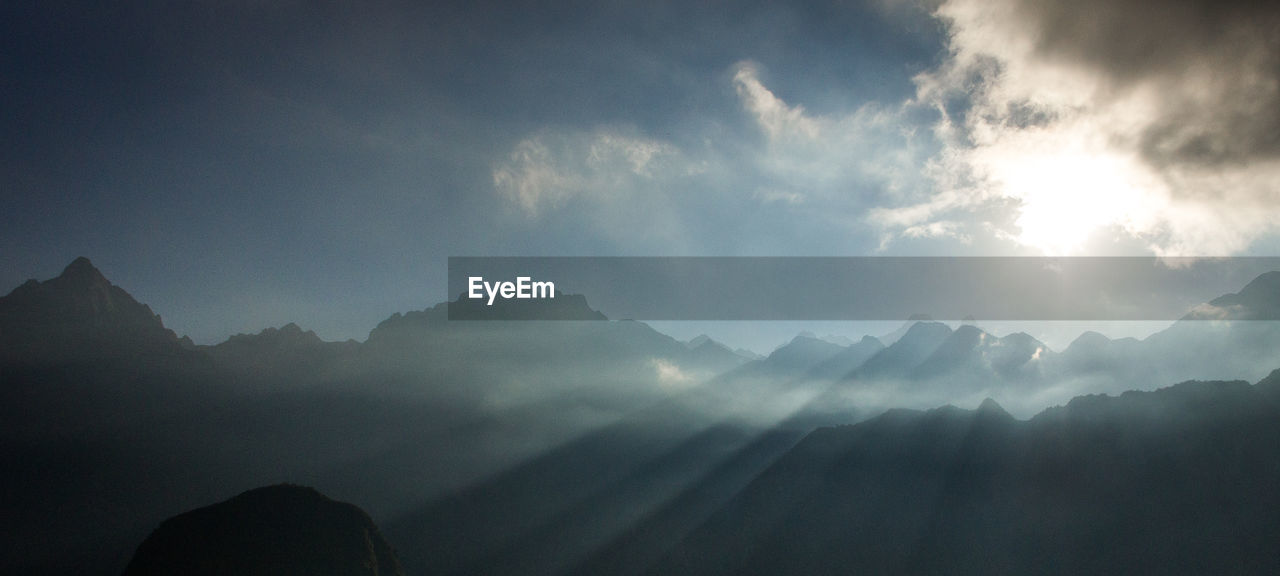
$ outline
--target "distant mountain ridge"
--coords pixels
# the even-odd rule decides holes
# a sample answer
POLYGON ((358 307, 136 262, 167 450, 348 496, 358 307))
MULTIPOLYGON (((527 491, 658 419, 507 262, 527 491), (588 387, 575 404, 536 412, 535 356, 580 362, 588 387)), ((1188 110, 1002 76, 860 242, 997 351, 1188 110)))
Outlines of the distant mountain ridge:
POLYGON ((238 370, 262 373, 274 373, 278 379, 293 376, 298 372, 313 376, 310 369, 321 367, 326 363, 344 359, 358 351, 361 344, 353 340, 342 342, 332 342, 324 341, 312 331, 303 329, 296 324, 290 323, 278 328, 267 328, 256 334, 237 334, 214 346, 199 347, 221 365, 238 370))
POLYGON ((1060 355, 1025 333, 997 337, 968 322, 955 329, 920 317, 873 345, 865 338, 855 345, 803 334, 764 358, 728 348, 706 337, 682 344, 637 322, 541 324, 539 318, 604 320, 580 295, 563 294, 552 300, 504 302, 506 316, 535 322, 449 321, 451 309, 461 317, 490 309, 485 303, 462 298, 417 311, 394 314, 374 328, 365 342, 326 342, 293 323, 250 335, 235 335, 214 346, 196 346, 165 328, 158 315, 106 279, 86 258, 77 258, 56 278, 43 282, 30 280, 0 299, 0 361, 34 362, 194 352, 207 356, 215 365, 260 379, 303 383, 346 373, 345 367, 407 363, 415 371, 436 355, 422 350, 446 350, 454 343, 442 331, 475 339, 471 354, 485 350, 505 358, 507 349, 527 351, 511 358, 525 358, 539 348, 554 356, 575 348, 639 376, 647 372, 685 383, 705 380, 741 367, 738 376, 789 382, 828 380, 857 388, 907 387, 916 390, 923 405, 931 403, 928 394, 942 394, 941 401, 967 394, 1002 395, 1005 388, 1020 394, 1061 381, 1084 382, 1086 391, 1102 392, 1144 387, 1186 376, 1200 378, 1224 376, 1255 379, 1265 374, 1267 350, 1280 346, 1280 330, 1266 322, 1201 322, 1195 318, 1266 319, 1280 312, 1280 271, 1260 275, 1235 294, 1224 295, 1190 312, 1185 320, 1143 341, 1112 340, 1097 334, 1084 334, 1060 355), (533 345, 533 331, 549 337, 548 346, 533 345))

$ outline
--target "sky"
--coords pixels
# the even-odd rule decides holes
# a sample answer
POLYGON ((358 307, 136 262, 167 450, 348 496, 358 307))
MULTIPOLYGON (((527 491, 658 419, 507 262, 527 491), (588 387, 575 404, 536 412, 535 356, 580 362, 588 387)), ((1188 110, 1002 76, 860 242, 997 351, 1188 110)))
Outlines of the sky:
POLYGON ((53 1, 0 4, 0 293, 30 278, 50 279, 76 256, 88 256, 111 280, 160 313, 169 327, 204 344, 294 321, 328 339, 360 338, 387 316, 444 301, 448 256, 1279 255, 1280 240, 1280 10, 1265 3, 1194 0, 868 0, 864 2, 653 2, 469 3, 232 1, 94 3, 53 1))

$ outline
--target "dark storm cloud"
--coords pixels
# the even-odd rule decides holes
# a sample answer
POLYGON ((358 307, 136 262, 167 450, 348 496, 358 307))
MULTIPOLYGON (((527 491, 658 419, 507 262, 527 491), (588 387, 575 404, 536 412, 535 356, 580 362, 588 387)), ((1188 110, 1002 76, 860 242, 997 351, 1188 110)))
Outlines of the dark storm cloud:
POLYGON ((893 212, 887 221, 919 227, 936 223, 942 210, 956 206, 974 213, 993 204, 1008 203, 1013 209, 1012 227, 987 222, 1018 243, 1057 254, 1108 249, 1105 236, 1114 236, 1118 246, 1132 240, 1161 255, 1221 255, 1253 250, 1275 234, 1280 162, 1280 9, 1262 3, 1175 1, 946 0, 934 13, 946 25, 948 53, 939 66, 917 76, 919 99, 943 115, 934 128, 947 149, 938 158, 938 194, 933 200, 893 212))
POLYGON ((1146 0, 1087 0, 1079 2, 1031 1, 1017 3, 1017 13, 1036 31, 1037 49, 1044 58, 1071 61, 1087 66, 1107 79, 1109 89, 1121 92, 1151 83, 1160 91, 1161 119, 1149 126, 1142 137, 1142 149, 1148 158, 1156 163, 1185 162, 1204 164, 1245 162, 1280 158, 1280 9, 1272 2, 1193 0, 1150 1, 1146 0))

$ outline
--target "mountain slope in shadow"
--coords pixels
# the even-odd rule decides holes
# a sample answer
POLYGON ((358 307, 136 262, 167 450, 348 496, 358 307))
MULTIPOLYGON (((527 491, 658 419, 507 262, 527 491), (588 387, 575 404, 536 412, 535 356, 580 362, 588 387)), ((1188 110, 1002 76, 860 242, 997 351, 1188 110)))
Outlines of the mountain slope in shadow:
POLYGON ((1156 391, 1080 397, 1025 421, 1016 420, 990 400, 974 411, 947 407, 926 411, 895 410, 855 425, 814 430, 648 572, 652 574, 1043 573, 1277 573, 1280 561, 1274 546, 1280 535, 1280 371, 1253 385, 1243 382, 1188 382, 1156 391))

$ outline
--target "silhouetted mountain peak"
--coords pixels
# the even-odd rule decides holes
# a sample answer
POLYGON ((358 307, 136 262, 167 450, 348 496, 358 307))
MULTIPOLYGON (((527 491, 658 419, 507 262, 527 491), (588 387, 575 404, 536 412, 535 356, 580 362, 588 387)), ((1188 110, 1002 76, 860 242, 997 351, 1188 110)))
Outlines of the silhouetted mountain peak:
POLYGON ((1239 294, 1242 297, 1253 299, 1267 299, 1273 301, 1280 296, 1280 271, 1272 271, 1260 275, 1244 287, 1239 294))
POLYGON ((1213 299, 1206 305, 1199 306, 1186 315, 1183 319, 1201 320, 1280 320, 1280 272, 1275 271, 1262 274, 1247 284, 1240 292, 1226 295, 1213 299))
POLYGON ((1068 346, 1068 350, 1075 348, 1092 349, 1103 346, 1111 342, 1110 338, 1096 331, 1085 331, 1079 336, 1068 346))
POLYGON ((305 330, 294 323, 289 323, 277 328, 267 328, 255 334, 237 334, 214 346, 205 349, 224 366, 246 370, 258 375, 271 374, 273 382, 282 382, 323 368, 335 360, 359 349, 361 345, 357 341, 335 342, 324 341, 313 331, 305 330))
POLYGON ((878 338, 884 345, 889 346, 901 339, 914 325, 923 322, 933 322, 932 317, 926 314, 912 314, 901 326, 892 332, 878 338))
POLYGON ((962 324, 952 332, 952 337, 963 338, 967 339, 974 338, 981 338, 985 335, 990 335, 973 324, 962 324))
POLYGON ((182 347, 175 334, 164 327, 160 318, 147 306, 138 302, 124 290, 114 285, 86 258, 80 257, 71 262, 58 277, 42 282, 28 281, 0 299, 0 339, 10 354, 26 360, 110 355, 116 352, 129 352, 182 347))
POLYGON ((250 490, 223 502, 181 514, 165 521, 140 545, 124 572, 125 576, 185 574, 229 575, 234 574, 393 575, 402 574, 398 559, 368 515, 358 507, 329 499, 312 488, 293 485, 277 485, 250 490))
POLYGON ((750 360, 759 360, 765 358, 765 356, 751 350, 744 348, 737 348, 732 351, 737 355, 750 360))
POLYGON ((701 353, 720 352, 734 354, 734 352, 724 344, 709 338, 699 344, 691 348, 692 351, 701 353))
POLYGON ((792 338, 787 345, 818 345, 817 343, 825 341, 817 337, 814 333, 807 331, 802 331, 792 338))
MULTIPOLYGON (((945 324, 940 322, 928 321, 918 321, 911 325, 903 337, 904 340, 915 339, 922 339, 940 336, 944 337, 950 335, 953 331, 945 324)), ((978 330, 974 326, 962 326, 968 330, 978 330)))
POLYGON ((2 300, 10 308, 24 308, 23 315, 55 314, 67 320, 73 315, 84 317, 120 314, 132 316, 131 320, 138 320, 145 309, 146 321, 154 317, 149 308, 140 304, 126 292, 111 284, 106 278, 87 258, 79 257, 66 267, 60 275, 43 283, 32 279, 20 286, 2 300))
POLYGON ((809 371, 808 376, 815 379, 837 379, 856 369, 885 348, 879 340, 870 336, 865 336, 859 341, 849 346, 841 347, 838 352, 809 371))
MULTIPOLYGON (((724 344, 712 338, 705 334, 702 334, 684 343, 685 347, 695 354, 713 354, 740 357, 741 355, 724 344)), ((749 358, 743 357, 744 360, 749 358)))
POLYGON ((452 331, 467 326, 483 330, 489 320, 525 321, 530 320, 579 320, 600 321, 609 320, 604 314, 591 308, 583 295, 557 293, 554 299, 507 301, 495 300, 494 307, 487 307, 484 301, 466 298, 465 292, 453 301, 441 302, 423 310, 404 313, 396 312, 378 324, 371 332, 367 341, 376 342, 396 338, 396 334, 405 334, 424 330, 431 331, 449 326, 452 331), (462 321, 451 325, 451 321, 462 321))
POLYGON ((278 328, 269 327, 255 334, 236 334, 214 347, 218 349, 240 349, 255 348, 275 351, 312 349, 328 344, 332 344, 321 339, 314 331, 304 330, 295 323, 291 322, 278 328))
POLYGON ((982 415, 1013 419, 1013 416, 1006 411, 1000 404, 990 397, 986 397, 977 409, 977 413, 982 415))
POLYGON ((776 348, 767 356, 749 362, 727 376, 736 377, 765 378, 781 378, 788 379, 796 377, 836 357, 849 349, 802 332, 786 344, 776 348))
POLYGON ((843 347, 818 338, 810 333, 801 333, 794 337, 789 343, 774 350, 767 358, 769 362, 776 364, 780 363, 798 367, 802 366, 807 367, 838 354, 843 347))
POLYGON ((466 298, 466 294, 459 294, 457 299, 436 308, 442 308, 447 319, 454 320, 582 320, 589 321, 608 320, 604 314, 592 308, 583 294, 556 293, 554 298, 524 299, 515 300, 495 299, 490 305, 486 300, 466 298))
POLYGON ((945 323, 920 321, 911 325, 902 336, 869 360, 848 377, 855 378, 866 376, 897 375, 906 374, 930 357, 946 342, 952 337, 953 332, 945 323))
POLYGON ((1000 338, 1001 343, 1007 345, 1013 345, 1022 346, 1026 345, 1037 346, 1043 346, 1043 343, 1034 337, 1024 332, 1015 332, 1000 338))
POLYGON ((864 335, 854 346, 871 346, 880 348, 884 348, 884 344, 878 339, 872 336, 868 335, 864 335))
POLYGON ((976 351, 984 346, 988 339, 995 340, 989 334, 972 325, 963 325, 952 332, 943 324, 941 329, 930 327, 924 327, 915 334, 909 333, 900 341, 903 346, 915 345, 928 346, 930 342, 939 341, 932 353, 921 367, 925 375, 944 372, 968 361, 972 361, 976 351))
POLYGON ((81 256, 72 261, 63 271, 58 278, 68 282, 73 282, 85 285, 109 283, 104 276, 92 263, 88 258, 81 256))
POLYGON ((687 341, 685 346, 691 349, 695 349, 713 340, 706 334, 701 334, 687 341))
POLYGON ((1092 331, 1086 331, 1071 342, 1063 352, 1062 357, 1076 369, 1085 370, 1100 370, 1110 367, 1130 349, 1135 342, 1131 339, 1113 340, 1102 334, 1092 331))
MULTIPOLYGON (((921 359, 930 354, 954 335, 953 331, 945 324, 937 322, 917 322, 912 324, 905 334, 885 350, 891 353, 901 353, 910 351, 914 355, 918 355, 921 359)), ((970 330, 965 330, 967 334, 974 335, 970 330)))
POLYGON ((290 339, 302 339, 311 340, 311 339, 320 340, 313 331, 304 330, 297 324, 292 321, 277 328, 267 328, 258 333, 261 335, 272 335, 290 339))
POLYGON ((848 337, 843 335, 833 334, 828 334, 820 337, 822 339, 828 342, 842 346, 853 346, 856 342, 848 337))
POLYGON ((1258 391, 1268 396, 1274 401, 1280 401, 1280 368, 1272 371, 1269 375, 1257 383, 1255 387, 1258 391))

